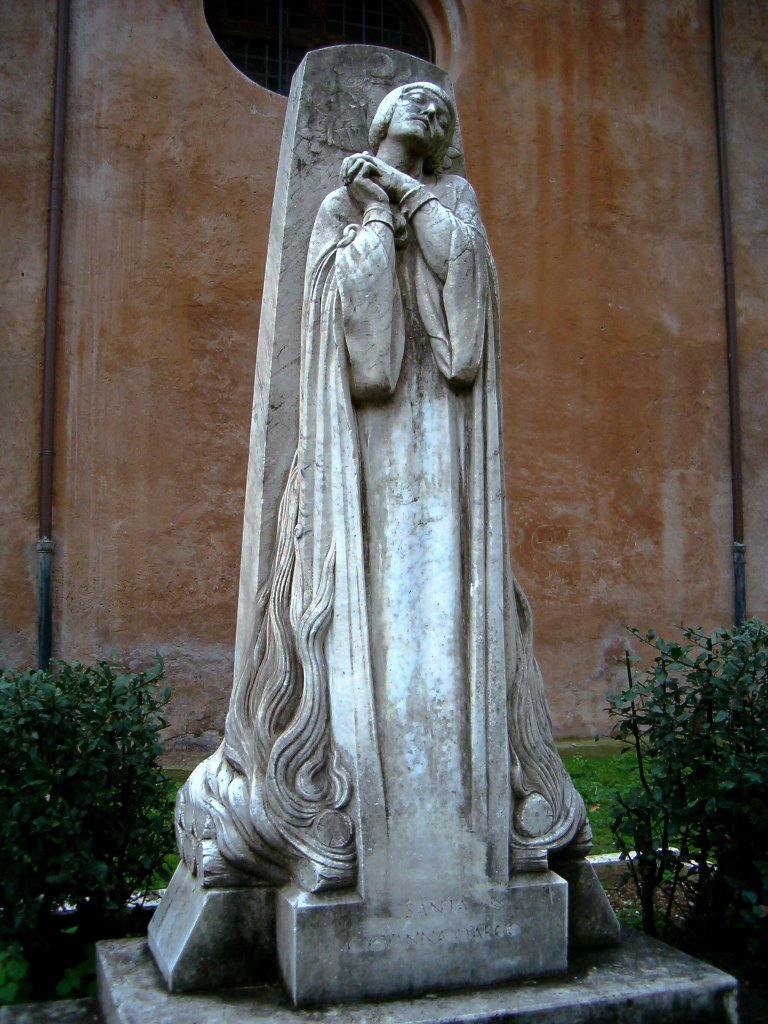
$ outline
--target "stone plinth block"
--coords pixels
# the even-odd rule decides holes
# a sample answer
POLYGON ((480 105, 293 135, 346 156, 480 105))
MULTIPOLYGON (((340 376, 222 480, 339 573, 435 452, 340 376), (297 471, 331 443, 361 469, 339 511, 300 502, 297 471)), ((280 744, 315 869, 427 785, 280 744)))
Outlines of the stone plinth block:
POLYGON ((277 940, 279 965, 284 984, 295 1005, 424 991, 440 988, 485 985, 513 978, 540 976, 565 971, 567 964, 567 884, 557 874, 549 872, 515 878, 508 887, 449 897, 392 900, 378 909, 350 897, 313 896, 291 886, 277 895, 277 940))
POLYGON ((349 1003, 307 1011, 293 1009, 281 985, 268 985, 214 994, 169 995, 145 945, 141 939, 101 942, 97 948, 99 998, 105 1024, 309 1024, 401 1024, 537 1024, 737 1024, 736 979, 632 930, 627 930, 622 945, 602 952, 582 952, 572 958, 567 974, 531 982, 382 1002, 349 1003))
POLYGON ((170 990, 176 992, 205 988, 232 987, 270 978, 274 975, 275 945, 275 890, 254 888, 204 888, 183 865, 179 865, 171 881, 165 898, 152 918, 148 934, 149 946, 170 990))
POLYGON ((557 872, 568 882, 568 941, 570 950, 604 947, 617 944, 620 940, 620 926, 594 868, 586 859, 562 861, 557 864, 557 872))

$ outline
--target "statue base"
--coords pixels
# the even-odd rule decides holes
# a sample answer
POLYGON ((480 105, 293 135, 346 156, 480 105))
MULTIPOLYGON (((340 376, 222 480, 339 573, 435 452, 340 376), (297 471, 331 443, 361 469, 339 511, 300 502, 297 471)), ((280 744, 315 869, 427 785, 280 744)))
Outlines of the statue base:
POLYGON ((293 886, 282 888, 206 888, 180 864, 149 927, 148 944, 170 992, 231 988, 278 979, 278 971, 294 1004, 388 996, 546 976, 566 970, 570 950, 614 945, 620 942, 618 924, 592 866, 582 860, 563 862, 553 871, 516 875, 507 887, 483 887, 464 893, 403 897, 363 901, 356 893, 330 892, 313 896, 293 886))
POLYGON ((288 886, 277 895, 277 952, 281 978, 294 1005, 411 994, 438 989, 487 985, 519 978, 539 977, 566 971, 568 883, 552 872, 515 877, 507 887, 434 898, 392 899, 382 906, 335 894, 314 896, 288 886))
POLYGON ((549 975, 566 970, 568 947, 568 882, 550 871, 515 877, 509 885, 461 895, 365 902, 356 894, 332 893, 311 895, 291 885, 281 890, 258 888, 205 888, 180 864, 149 927, 148 944, 170 992, 237 987, 275 979, 278 968, 293 1005, 381 997, 549 975))

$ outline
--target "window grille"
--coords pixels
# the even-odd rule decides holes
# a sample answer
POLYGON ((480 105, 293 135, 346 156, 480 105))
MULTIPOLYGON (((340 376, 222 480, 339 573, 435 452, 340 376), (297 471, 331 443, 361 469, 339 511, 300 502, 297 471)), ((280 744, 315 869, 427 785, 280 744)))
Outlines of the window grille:
POLYGON ((231 61, 248 77, 273 91, 284 94, 289 92, 291 78, 307 50, 344 43, 361 43, 391 47, 428 60, 433 60, 433 48, 429 34, 421 16, 408 0, 204 0, 205 16, 216 41, 231 61))

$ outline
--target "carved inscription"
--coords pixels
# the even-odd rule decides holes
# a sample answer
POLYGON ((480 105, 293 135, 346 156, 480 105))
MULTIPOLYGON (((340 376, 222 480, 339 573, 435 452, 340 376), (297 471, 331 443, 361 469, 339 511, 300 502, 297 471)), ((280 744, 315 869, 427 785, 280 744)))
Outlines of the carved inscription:
POLYGON ((419 902, 407 901, 404 908, 406 917, 425 917, 437 915, 445 915, 457 912, 465 912, 470 908, 467 898, 446 897, 437 901, 432 900, 419 902))
POLYGON ((452 944, 465 944, 479 941, 486 942, 496 939, 514 938, 520 934, 520 926, 514 923, 498 924, 476 924, 455 928, 445 928, 425 930, 409 930, 408 922, 404 922, 402 931, 383 932, 348 941, 345 947, 348 952, 372 952, 379 953, 395 948, 411 948, 452 944))
POLYGON ((404 949, 475 943, 514 938, 520 935, 520 926, 517 922, 488 920, 489 907, 472 907, 472 901, 465 898, 448 897, 436 900, 406 902, 403 916, 378 920, 380 930, 375 930, 377 922, 371 921, 369 933, 351 938, 346 944, 346 951, 380 953, 397 948, 404 949))

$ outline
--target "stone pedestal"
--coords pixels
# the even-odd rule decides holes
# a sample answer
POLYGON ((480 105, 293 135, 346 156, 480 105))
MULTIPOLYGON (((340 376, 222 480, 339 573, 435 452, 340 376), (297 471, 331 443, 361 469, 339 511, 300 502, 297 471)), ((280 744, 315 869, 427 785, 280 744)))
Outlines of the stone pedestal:
POLYGON ((430 899, 392 900, 387 904, 369 906, 351 897, 313 896, 291 886, 277 895, 277 943, 280 974, 294 1005, 426 991, 437 988, 485 985, 515 978, 542 976, 565 971, 567 964, 567 883, 553 872, 518 877, 507 887, 430 899))
POLYGON ((568 884, 568 950, 593 949, 615 945, 620 942, 620 926, 594 868, 587 859, 579 859, 557 862, 556 871, 568 884))
POLYGON ((204 888, 183 865, 179 865, 160 905, 151 920, 148 932, 148 945, 171 992, 179 992, 200 989, 233 987, 270 979, 275 976, 275 890, 264 888, 204 888))
POLYGON ((309 894, 292 885, 281 890, 250 888, 205 888, 181 865, 149 927, 148 945, 171 992, 179 992, 250 985, 275 978, 278 970, 294 1005, 426 991, 435 988, 487 985, 510 979, 549 975, 566 970, 568 949, 568 883, 554 872, 517 876, 508 887, 494 887, 449 895, 364 901, 354 893, 309 894))

